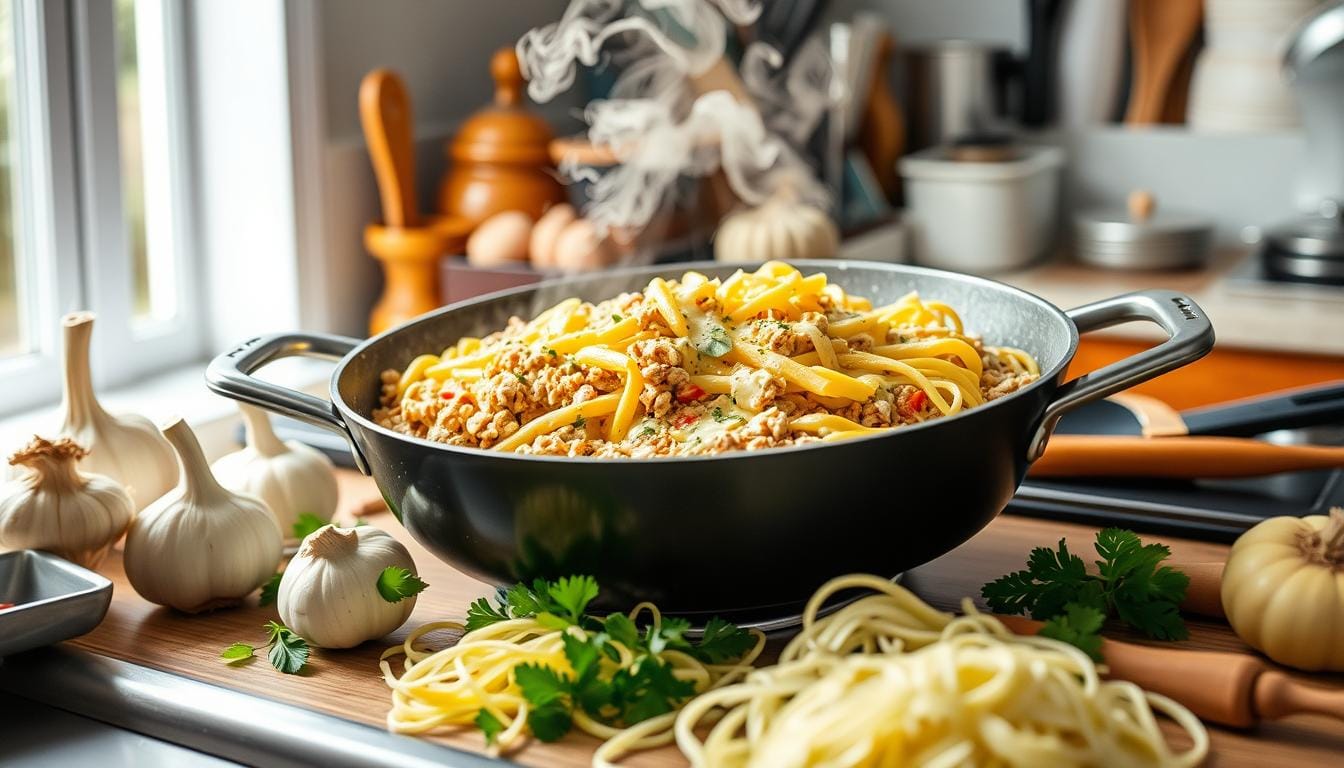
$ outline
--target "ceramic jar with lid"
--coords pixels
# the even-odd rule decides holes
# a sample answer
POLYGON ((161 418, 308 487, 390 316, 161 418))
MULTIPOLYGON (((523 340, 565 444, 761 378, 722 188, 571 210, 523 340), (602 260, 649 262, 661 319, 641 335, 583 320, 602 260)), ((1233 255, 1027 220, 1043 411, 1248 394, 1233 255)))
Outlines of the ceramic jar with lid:
POLYGON ((1206 261, 1212 244, 1213 222, 1207 217, 1194 212, 1160 209, 1151 194, 1140 189, 1130 194, 1126 209, 1097 209, 1081 212, 1074 218, 1074 236, 1075 256, 1082 263, 1109 269, 1131 269, 1135 270, 1188 268, 1200 266, 1206 261))
POLYGON ((503 211, 522 211, 537 220, 549 205, 566 202, 567 196, 550 156, 551 129, 544 119, 525 108, 523 96, 524 82, 518 60, 512 47, 496 51, 491 61, 491 73, 496 85, 495 104, 472 115, 462 126, 448 148, 450 166, 440 187, 438 205, 443 213, 464 218, 475 224, 503 211))

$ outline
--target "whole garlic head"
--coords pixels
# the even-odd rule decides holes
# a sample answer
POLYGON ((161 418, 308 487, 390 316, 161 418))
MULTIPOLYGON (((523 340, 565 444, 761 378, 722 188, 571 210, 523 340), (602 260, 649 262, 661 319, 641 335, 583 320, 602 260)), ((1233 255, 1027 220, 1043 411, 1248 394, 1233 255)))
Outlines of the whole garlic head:
POLYGON ((247 447, 218 459, 212 466, 213 475, 225 488, 261 498, 275 517, 284 538, 290 541, 298 516, 307 512, 325 521, 330 520, 336 508, 338 492, 331 461, 319 451, 295 441, 281 442, 275 434, 265 413, 254 405, 240 404, 247 428, 247 447))
POLYGON ((134 589, 148 601, 191 613, 232 605, 267 581, 274 573, 281 557, 282 541, 276 521, 261 499, 228 491, 215 481, 195 436, 185 422, 178 418, 162 430, 181 461, 181 478, 177 487, 140 512, 127 531, 124 555, 125 572, 134 589))
POLYGON ((126 529, 134 513, 133 502, 123 488, 110 478, 80 471, 76 463, 87 454, 83 448, 67 438, 52 441, 35 436, 28 446, 13 455, 9 464, 26 467, 27 471, 0 486, 0 550, 33 548, 48 551, 88 568, 96 568, 112 545, 126 529))
POLYGON ((95 397, 90 374, 89 348, 94 318, 93 313, 80 312, 67 315, 62 320, 65 341, 64 360, 63 424, 59 432, 88 450, 80 466, 86 471, 107 476, 123 485, 135 503, 136 509, 142 509, 171 489, 177 480, 177 463, 171 447, 152 422, 142 416, 131 414, 116 416, 107 413, 95 397))
POLYGON ((834 257, 838 249, 839 234, 835 224, 824 211, 794 199, 791 195, 782 193, 772 197, 760 206, 731 214, 720 224, 714 239, 714 254, 717 261, 733 263, 834 257))
POLYGON ((412 596, 395 603, 384 600, 376 586, 385 568, 392 566, 416 572, 414 563, 407 549, 387 533, 368 525, 345 529, 327 525, 306 537, 284 572, 277 595, 278 612, 285 625, 313 645, 326 648, 350 648, 366 641, 383 637, 402 625, 413 611, 416 600, 412 596))

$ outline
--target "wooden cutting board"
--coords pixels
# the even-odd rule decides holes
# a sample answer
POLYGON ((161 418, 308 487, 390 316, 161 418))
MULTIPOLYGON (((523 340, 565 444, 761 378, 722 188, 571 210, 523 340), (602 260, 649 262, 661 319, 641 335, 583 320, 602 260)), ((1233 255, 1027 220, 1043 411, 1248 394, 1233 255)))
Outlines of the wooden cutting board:
MULTIPOLYGON (((390 514, 382 510, 364 515, 368 523, 384 529, 406 543, 430 588, 420 596, 412 620, 386 640, 343 651, 316 650, 305 674, 290 677, 276 672, 262 657, 243 667, 226 666, 217 656, 231 642, 264 643, 263 624, 278 617, 274 607, 260 608, 252 596, 245 606, 191 617, 155 606, 139 598, 127 581, 116 551, 99 570, 116 584, 111 607, 98 629, 70 643, 85 650, 382 728, 391 697, 378 668, 378 657, 387 646, 400 642, 411 628, 436 620, 462 618, 470 601, 493 592, 489 587, 444 565, 413 541, 390 514)), ((1029 549, 1067 537, 1075 551, 1088 552, 1095 529, 1084 526, 1003 516, 963 547, 909 574, 905 584, 940 608, 954 609, 964 595, 977 594, 980 583, 1021 566, 1029 549)), ((1252 767, 1331 764, 1344 752, 1344 722, 1303 715, 1244 732, 1213 728, 1213 765, 1252 767)), ((510 759, 527 766, 588 766, 598 741, 578 733, 553 744, 533 743, 510 759)), ((365 510, 378 508, 378 493, 372 482, 351 472, 339 471, 342 502, 337 518, 347 522, 365 510)), ((1190 621, 1192 638, 1185 647, 1250 652, 1225 625, 1190 621)), ((1177 561, 1200 562, 1223 559, 1226 547, 1167 538, 1177 561)), ((625 764, 636 766, 685 766, 685 761, 673 746, 632 756, 625 764)), ((483 737, 472 729, 426 737, 443 744, 483 752, 483 737)))

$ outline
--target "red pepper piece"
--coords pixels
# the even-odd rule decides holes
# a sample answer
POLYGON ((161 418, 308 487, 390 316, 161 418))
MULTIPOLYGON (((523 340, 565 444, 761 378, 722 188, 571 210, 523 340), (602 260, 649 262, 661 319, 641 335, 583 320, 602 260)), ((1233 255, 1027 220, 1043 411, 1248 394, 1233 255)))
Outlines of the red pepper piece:
POLYGON ((927 394, 923 390, 919 390, 910 397, 907 401, 907 407, 910 413, 914 414, 919 412, 928 400, 927 394))
POLYGON ((686 414, 678 418, 674 423, 676 427, 684 428, 694 423, 700 418, 693 414, 686 414))
POLYGON ((455 397, 455 393, 450 391, 443 391, 439 393, 441 398, 445 400, 450 400, 455 397))
POLYGON ((690 384, 680 389, 676 397, 677 401, 684 404, 697 401, 705 397, 707 393, 700 387, 694 384, 690 384))

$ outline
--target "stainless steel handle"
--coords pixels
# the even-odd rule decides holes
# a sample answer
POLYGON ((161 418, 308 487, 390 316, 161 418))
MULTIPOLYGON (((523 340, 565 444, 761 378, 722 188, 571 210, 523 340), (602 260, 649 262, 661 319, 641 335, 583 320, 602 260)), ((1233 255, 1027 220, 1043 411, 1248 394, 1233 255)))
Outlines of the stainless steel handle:
POLYGON ((1033 461, 1042 455, 1050 436, 1062 415, 1069 410, 1090 401, 1111 395, 1201 358, 1212 349, 1215 339, 1213 327, 1200 307, 1186 294, 1168 290, 1149 290, 1122 295, 1066 311, 1080 334, 1132 321, 1148 321, 1160 325, 1170 336, 1167 340, 1150 349, 1074 379, 1062 385, 1049 405, 1028 449, 1028 460, 1033 461))
POLYGON ((357 339, 327 334, 293 332, 256 337, 245 341, 211 361, 206 372, 206 383, 211 390, 223 396, 258 406, 339 433, 347 440, 357 466, 364 474, 369 474, 369 468, 348 427, 332 403, 320 398, 256 378, 250 374, 270 363, 286 357, 299 356, 340 359, 360 343, 357 339))

